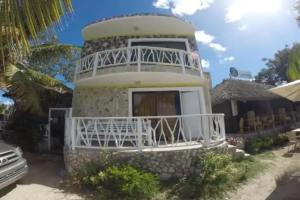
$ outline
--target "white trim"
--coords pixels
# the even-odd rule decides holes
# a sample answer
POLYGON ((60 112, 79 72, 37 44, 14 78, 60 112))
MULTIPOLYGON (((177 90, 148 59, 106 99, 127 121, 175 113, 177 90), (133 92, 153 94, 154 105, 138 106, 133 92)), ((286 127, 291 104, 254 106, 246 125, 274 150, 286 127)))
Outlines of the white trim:
MULTIPOLYGON (((153 41, 153 42, 157 41, 161 42, 164 41, 169 42, 167 41, 172 42, 184 42, 186 47, 186 51, 189 53, 191 52, 190 47, 188 40, 189 39, 183 38, 132 38, 128 39, 128 45, 127 45, 129 49, 131 46, 132 42, 149 42, 153 41)), ((180 48, 179 50, 181 50, 180 48)))
MULTIPOLYGON (((128 116, 131 117, 133 116, 132 110, 133 108, 132 102, 133 104, 132 93, 135 92, 149 92, 172 91, 184 92, 191 91, 195 91, 198 93, 200 102, 199 101, 200 106, 200 110, 201 114, 206 114, 207 112, 204 95, 203 94, 203 88, 201 87, 164 87, 160 88, 129 88, 128 91, 128 116)), ((182 110, 182 105, 181 100, 180 98, 180 104, 182 110)))

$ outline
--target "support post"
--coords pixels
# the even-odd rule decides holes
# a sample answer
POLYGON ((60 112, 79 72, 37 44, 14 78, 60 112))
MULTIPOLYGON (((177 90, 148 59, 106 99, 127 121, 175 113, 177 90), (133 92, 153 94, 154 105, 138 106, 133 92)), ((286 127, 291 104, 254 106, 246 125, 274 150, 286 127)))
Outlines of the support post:
POLYGON ((70 130, 71 138, 71 144, 72 150, 75 150, 76 138, 75 140, 76 136, 76 119, 72 117, 71 120, 71 132, 70 130))
POLYGON ((138 54, 137 67, 139 69, 137 69, 139 73, 141 70, 141 47, 138 47, 138 54))
POLYGON ((93 67, 93 77, 97 76, 96 75, 98 63, 98 53, 99 52, 95 53, 95 57, 93 67))
POLYGON ((183 74, 184 72, 185 74, 185 66, 183 54, 183 51, 181 51, 179 52, 180 60, 183 74))
POLYGON ((142 149, 142 144, 143 146, 142 139, 142 123, 141 118, 138 118, 137 121, 137 127, 138 141, 138 150, 141 151, 142 149))

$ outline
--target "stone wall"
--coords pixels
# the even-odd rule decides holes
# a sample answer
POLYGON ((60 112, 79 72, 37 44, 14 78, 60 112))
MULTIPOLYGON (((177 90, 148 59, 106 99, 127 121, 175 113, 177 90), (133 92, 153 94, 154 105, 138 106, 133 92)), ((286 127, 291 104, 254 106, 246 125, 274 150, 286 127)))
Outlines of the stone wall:
POLYGON ((179 38, 188 39, 191 51, 197 51, 197 43, 195 39, 195 37, 179 36, 173 35, 146 35, 142 36, 125 36, 113 37, 103 38, 92 40, 85 41, 82 51, 82 57, 99 51, 127 47, 128 45, 128 41, 129 39, 138 38, 179 38))
POLYGON ((86 116, 91 117, 109 117, 128 116, 128 88, 88 88, 84 87, 80 88, 76 87, 73 93, 73 117, 82 117, 86 116))
MULTIPOLYGON (((198 168, 196 165, 198 156, 206 150, 202 147, 198 148, 188 149, 175 150, 159 151, 145 151, 141 152, 137 151, 121 151, 86 149, 65 150, 64 154, 65 161, 65 165, 68 172, 84 167, 87 163, 94 162, 104 166, 108 164, 129 164, 134 166, 154 173, 159 175, 163 179, 168 179, 172 177, 181 177, 185 175, 189 175, 195 172, 198 168)), ((223 144, 219 146, 218 145, 217 149, 223 151, 227 148, 227 144, 223 144)))

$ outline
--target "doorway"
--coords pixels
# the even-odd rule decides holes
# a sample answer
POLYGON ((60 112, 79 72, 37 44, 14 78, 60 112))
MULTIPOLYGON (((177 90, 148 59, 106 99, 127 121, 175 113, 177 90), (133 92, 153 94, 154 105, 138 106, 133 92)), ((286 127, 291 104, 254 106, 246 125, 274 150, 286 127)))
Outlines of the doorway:
MULTIPOLYGON (((133 116, 170 116, 181 115, 180 104, 180 97, 178 91, 164 91, 160 92, 133 92, 133 116)), ((160 136, 162 128, 165 136, 168 141, 171 141, 172 137, 177 135, 179 129, 178 124, 176 125, 177 118, 175 117, 173 118, 168 118, 160 122, 158 118, 151 119, 151 124, 152 128, 157 127, 156 132, 156 138, 157 140, 160 136), (167 128, 172 126, 173 133, 167 128)))
POLYGON ((47 133, 48 139, 47 137, 48 143, 48 151, 59 153, 62 153, 65 141, 66 124, 66 120, 71 114, 71 109, 69 108, 51 108, 49 109, 48 122, 48 135, 47 133))

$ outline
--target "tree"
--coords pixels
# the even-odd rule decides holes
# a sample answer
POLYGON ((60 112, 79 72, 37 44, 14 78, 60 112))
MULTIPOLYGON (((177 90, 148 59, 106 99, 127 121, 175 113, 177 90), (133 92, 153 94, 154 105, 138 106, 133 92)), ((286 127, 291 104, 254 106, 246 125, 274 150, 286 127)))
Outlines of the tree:
POLYGON ((289 57, 289 65, 287 73, 290 80, 292 81, 300 79, 300 44, 296 44, 298 45, 293 45, 295 46, 291 49, 289 57))
POLYGON ((46 115, 48 111, 48 107, 50 107, 52 102, 57 102, 57 100, 61 95, 66 94, 71 94, 72 90, 54 78, 37 71, 30 69, 30 67, 20 63, 15 64, 17 65, 8 65, 4 76, 6 80, 7 86, 7 93, 6 95, 14 100, 17 110, 19 110, 41 116, 46 115))
MULTIPOLYGON (((289 59, 291 51, 291 50, 287 45, 283 50, 279 50, 274 56, 274 58, 270 59, 264 58, 263 60, 265 63, 267 67, 262 69, 255 78, 257 82, 273 85, 275 85, 281 83, 285 81, 289 81, 289 77, 287 76, 287 72, 289 65, 289 59)), ((299 44, 294 45, 299 47, 299 44)))
POLYGON ((61 44, 57 41, 53 42, 40 45, 33 46, 30 50, 30 56, 26 61, 28 62, 28 66, 32 69, 53 77, 57 75, 63 75, 67 81, 72 82, 75 69, 76 63, 80 57, 81 47, 76 46, 68 44, 61 44))
POLYGON ((47 32, 47 34, 53 34, 55 25, 59 23, 63 15, 72 11, 72 0, 1 0, 0 3, 0 70, 3 70, 8 63, 15 63, 25 57, 30 51, 30 46, 33 41, 37 40, 41 32, 47 32))

